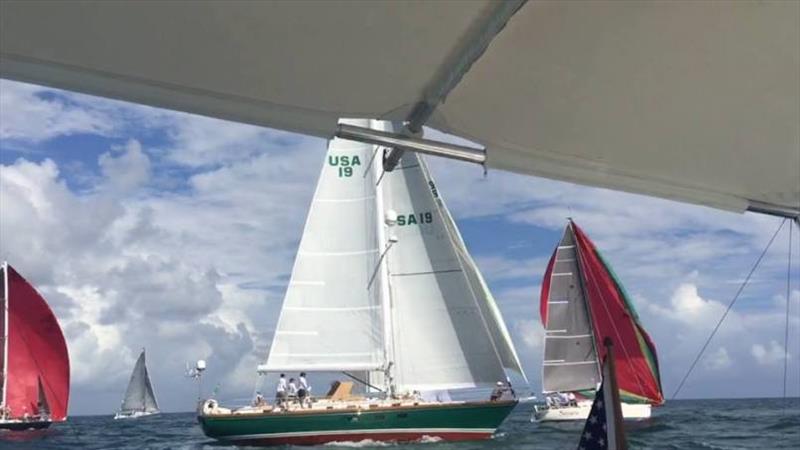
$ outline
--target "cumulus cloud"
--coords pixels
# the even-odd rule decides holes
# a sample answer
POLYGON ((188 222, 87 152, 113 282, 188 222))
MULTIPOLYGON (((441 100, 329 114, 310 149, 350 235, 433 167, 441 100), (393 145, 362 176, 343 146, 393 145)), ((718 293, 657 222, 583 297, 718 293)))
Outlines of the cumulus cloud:
POLYGON ((714 371, 727 369, 732 366, 732 361, 726 348, 724 347, 720 347, 715 351, 711 353, 705 358, 704 365, 707 369, 714 371))
POLYGON ((114 123, 103 114, 95 109, 72 103, 62 96, 54 96, 49 89, 33 85, 0 80, 0 113, 3 119, 0 123, 0 139, 8 139, 32 142, 40 142, 57 136, 87 133, 102 135, 110 135, 115 128, 114 123))
POLYGON ((753 344, 751 348, 751 354, 758 364, 769 366, 783 362, 785 355, 785 350, 783 346, 773 339, 768 345, 757 344, 753 344))

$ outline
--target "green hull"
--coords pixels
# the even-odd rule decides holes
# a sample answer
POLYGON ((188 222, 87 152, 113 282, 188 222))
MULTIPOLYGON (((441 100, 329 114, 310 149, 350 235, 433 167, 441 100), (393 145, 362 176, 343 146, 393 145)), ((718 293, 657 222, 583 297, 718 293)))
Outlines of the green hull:
POLYGON ((447 440, 469 440, 490 438, 496 429, 517 405, 516 401, 458 403, 365 409, 355 409, 323 411, 307 411, 252 414, 200 415, 198 419, 206 435, 216 439, 250 445, 276 445, 283 444, 310 445, 338 441, 359 441, 367 439, 378 441, 411 441, 429 437, 447 440))

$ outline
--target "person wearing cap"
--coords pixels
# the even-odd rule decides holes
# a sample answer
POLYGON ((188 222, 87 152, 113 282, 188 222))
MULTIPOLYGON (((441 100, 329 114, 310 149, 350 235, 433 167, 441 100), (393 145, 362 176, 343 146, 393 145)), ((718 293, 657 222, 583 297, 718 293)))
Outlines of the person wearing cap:
POLYGON ((501 399, 506 391, 506 387, 502 381, 498 381, 490 396, 490 401, 497 401, 501 399))

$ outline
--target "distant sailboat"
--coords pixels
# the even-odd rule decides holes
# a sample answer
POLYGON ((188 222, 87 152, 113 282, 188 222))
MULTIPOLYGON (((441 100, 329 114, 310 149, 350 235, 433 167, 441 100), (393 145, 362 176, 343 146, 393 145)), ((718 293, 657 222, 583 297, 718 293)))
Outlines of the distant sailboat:
MULTIPOLYGON (((199 412, 199 420, 207 436, 239 444, 319 444, 334 441, 410 441, 427 436, 447 440, 488 439, 517 404, 512 394, 490 402, 488 391, 507 381, 506 369, 523 374, 502 318, 455 225, 421 157, 407 152, 393 172, 382 171, 383 148, 334 138, 330 145, 308 216, 270 352, 259 372, 353 372, 362 374, 371 387, 366 397, 352 397, 344 382, 326 398, 318 398, 306 409, 294 401, 282 408, 259 405, 233 410, 219 406, 215 399, 205 400, 199 412), (473 401, 450 401, 447 393, 471 389, 473 401)), ((390 123, 365 120, 347 123, 390 130, 390 123)))
POLYGON ((65 339, 56 318, 43 297, 19 274, 6 262, 0 265, 0 301, 3 309, 1 315, 2 341, 0 363, 2 367, 2 397, 0 405, 0 429, 20 430, 46 428, 53 422, 64 421, 67 415, 70 371, 68 353, 65 339))
POLYGON ((611 268, 590 240, 574 222, 570 221, 565 228, 561 241, 551 257, 543 281, 540 303, 540 316, 545 329, 543 371, 543 391, 548 398, 547 407, 535 407, 534 420, 542 421, 584 420, 588 417, 595 391, 601 380, 601 364, 606 354, 605 346, 599 345, 609 336, 616 344, 615 360, 623 414, 626 419, 643 419, 651 416, 651 406, 664 403, 655 346, 642 326, 626 292, 611 268))
POLYGON ((114 418, 119 419, 134 418, 156 414, 160 413, 146 365, 145 356, 145 350, 143 349, 136 362, 119 412, 117 412, 114 418))

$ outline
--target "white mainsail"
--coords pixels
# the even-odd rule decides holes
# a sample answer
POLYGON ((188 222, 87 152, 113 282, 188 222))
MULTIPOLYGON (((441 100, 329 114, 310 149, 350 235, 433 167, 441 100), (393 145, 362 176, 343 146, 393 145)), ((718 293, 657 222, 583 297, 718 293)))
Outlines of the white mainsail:
POLYGON ((589 314, 578 261, 578 251, 571 226, 567 226, 556 251, 550 282, 548 305, 548 317, 545 329, 543 370, 543 389, 544 393, 573 391, 596 388, 601 379, 599 362, 597 357, 589 314))
POLYGON ((120 413, 133 413, 137 412, 154 413, 159 411, 158 406, 146 365, 145 356, 145 351, 143 350, 138 358, 133 371, 120 409, 120 413))
MULTIPOLYGON (((313 200, 270 353, 263 371, 298 370, 372 370, 371 381, 388 383, 379 372, 389 369, 393 387, 400 392, 454 389, 489 385, 506 378, 504 368, 523 373, 503 320, 420 156, 408 152, 394 171, 383 173, 381 163, 382 148, 335 139, 330 143, 326 162, 313 200)), ((391 123, 348 120, 348 123, 391 131, 391 123)))
MULTIPOLYGON (((384 366, 383 329, 379 290, 376 281, 367 289, 379 257, 375 184, 369 165, 374 152, 374 146, 334 138, 330 144, 309 212, 266 366, 267 371, 314 370, 378 370, 384 366)), ((369 126, 369 120, 347 122, 354 125, 369 126)))

